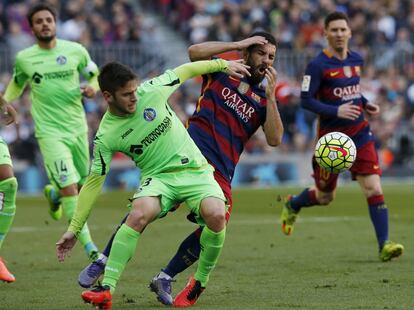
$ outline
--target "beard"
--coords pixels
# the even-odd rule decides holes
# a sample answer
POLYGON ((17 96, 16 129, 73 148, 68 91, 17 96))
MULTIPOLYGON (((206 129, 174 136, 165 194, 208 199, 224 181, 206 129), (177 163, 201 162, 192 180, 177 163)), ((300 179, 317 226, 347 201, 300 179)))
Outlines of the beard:
POLYGON ((43 36, 39 34, 37 34, 35 35, 37 40, 44 43, 48 43, 52 41, 55 37, 55 34, 50 35, 46 36, 43 36))
POLYGON ((251 76, 248 76, 247 78, 250 84, 255 85, 256 85, 262 82, 265 77, 265 73, 260 71, 267 68, 267 66, 261 65, 257 66, 247 63, 250 67, 249 73, 250 71, 251 76))

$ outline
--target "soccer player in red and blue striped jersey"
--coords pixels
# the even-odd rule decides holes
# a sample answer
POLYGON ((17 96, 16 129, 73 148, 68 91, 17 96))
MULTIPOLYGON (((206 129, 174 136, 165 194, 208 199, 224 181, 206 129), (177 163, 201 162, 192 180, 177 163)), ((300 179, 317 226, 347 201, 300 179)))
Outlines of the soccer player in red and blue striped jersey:
MULTIPOLYGON (((188 132, 204 156, 215 169, 214 176, 224 193, 229 207, 225 219, 229 220, 232 207, 231 181, 240 156, 248 139, 262 126, 268 144, 272 146, 280 145, 283 134, 283 127, 276 103, 275 92, 277 73, 273 66, 276 53, 276 40, 271 34, 264 32, 256 32, 246 39, 238 42, 207 42, 194 45, 189 48, 190 61, 207 60, 219 54, 231 51, 243 50, 243 57, 249 68, 250 76, 231 77, 227 74, 215 73, 204 75, 201 93, 195 112, 188 122, 188 132), (266 79, 266 86, 262 82, 266 79)), ((200 252, 200 237, 203 227, 199 227, 182 242, 177 252, 166 267, 150 282, 150 289, 155 292, 159 301, 170 306, 173 302, 171 294, 171 282, 175 275, 183 271, 198 260, 200 252)), ((111 239, 99 259, 87 266, 79 275, 79 284, 84 287, 88 287, 94 283, 102 272, 111 246, 111 239)), ((186 289, 176 296, 176 305, 191 296, 191 282, 186 289)), ((192 220, 192 213, 187 217, 192 220)))
MULTIPOLYGON (((328 43, 328 47, 309 63, 303 78, 301 97, 302 107, 318 114, 319 118, 318 130, 317 134, 318 138, 327 133, 337 131, 345 133, 353 139, 357 148, 357 159, 351 168, 352 178, 358 182, 367 200, 370 215, 376 234, 379 247, 380 259, 385 262, 401 255, 403 251, 402 245, 389 241, 388 236, 388 210, 385 202, 380 180, 381 173, 378 158, 369 124, 365 118, 363 111, 370 115, 378 115, 379 107, 371 103, 361 94, 360 85, 360 77, 363 60, 359 54, 348 49, 348 44, 351 34, 347 16, 341 12, 335 12, 328 15, 325 20, 325 33, 328 43)), ((338 174, 332 174, 321 168, 313 157, 313 176, 315 180, 315 186, 305 189, 300 195, 287 197, 281 216, 283 232, 288 235, 292 233, 295 220, 302 207, 309 207, 317 205, 328 205, 335 197, 338 174)))

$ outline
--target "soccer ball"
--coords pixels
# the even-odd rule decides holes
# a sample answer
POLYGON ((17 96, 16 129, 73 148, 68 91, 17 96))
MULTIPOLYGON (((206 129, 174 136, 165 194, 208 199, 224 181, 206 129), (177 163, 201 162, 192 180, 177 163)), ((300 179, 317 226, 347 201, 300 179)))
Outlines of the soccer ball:
POLYGON ((314 154, 317 163, 324 169, 332 173, 339 173, 349 169, 353 164, 356 158, 356 147, 353 141, 350 137, 343 133, 339 132, 330 132, 319 139, 316 145, 314 154))

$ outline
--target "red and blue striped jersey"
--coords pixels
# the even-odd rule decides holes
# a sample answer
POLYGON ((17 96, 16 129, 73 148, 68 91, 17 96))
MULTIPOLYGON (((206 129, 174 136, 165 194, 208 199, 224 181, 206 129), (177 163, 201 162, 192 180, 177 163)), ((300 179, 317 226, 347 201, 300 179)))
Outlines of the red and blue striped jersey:
POLYGON ((351 102, 362 110, 367 101, 365 97, 361 94, 360 85, 360 75, 363 64, 363 59, 357 52, 349 51, 345 60, 341 60, 329 54, 328 50, 324 50, 308 64, 302 81, 301 102, 303 108, 313 111, 319 115, 318 137, 333 131, 340 131, 352 137, 357 147, 360 147, 373 139, 368 123, 362 112, 356 120, 341 119, 337 117, 338 107, 345 103, 351 102))
POLYGON ((195 112, 189 119, 187 124, 189 133, 207 160, 230 182, 233 178, 235 167, 238 162, 245 145, 249 139, 264 122, 266 117, 266 103, 265 90, 259 85, 250 85, 246 79, 237 80, 224 73, 219 72, 203 76, 203 82, 201 92, 195 112))

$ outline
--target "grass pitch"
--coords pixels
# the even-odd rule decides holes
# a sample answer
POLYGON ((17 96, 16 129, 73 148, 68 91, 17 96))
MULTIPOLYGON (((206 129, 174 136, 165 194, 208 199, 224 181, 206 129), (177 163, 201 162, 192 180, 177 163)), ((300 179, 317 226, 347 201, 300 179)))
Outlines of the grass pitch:
MULTIPOLYGON (((339 188, 336 201, 329 207, 316 207, 302 211, 292 236, 282 235, 279 221, 281 205, 275 201, 278 194, 298 193, 300 189, 289 188, 262 190, 234 190, 234 211, 228 228, 226 241, 218 266, 211 276, 209 285, 194 308, 199 309, 413 309, 414 302, 413 243, 414 221, 412 185, 385 186, 385 195, 390 213, 390 238, 405 245, 405 253, 400 259, 387 263, 381 263, 378 259, 377 247, 365 200, 357 187, 351 186, 339 188)), ((7 261, 9 269, 15 274, 17 281, 12 284, 0 283, 0 309, 91 309, 80 300, 81 289, 77 284, 78 273, 88 262, 79 244, 65 263, 58 263, 55 254, 55 243, 66 229, 66 221, 55 222, 48 217, 45 199, 38 197, 19 197, 15 222, 3 246, 1 254, 7 261)), ((185 219, 186 211, 183 207, 176 212, 150 225, 139 242, 136 255, 127 266, 115 293, 112 309, 165 309, 147 288, 148 282, 167 262, 174 253, 179 243, 195 227, 185 219)), ((129 193, 113 192, 102 195, 90 218, 90 228, 97 245, 102 248, 118 222, 127 212, 126 205, 129 193)), ((191 267, 186 272, 178 276, 173 288, 175 294, 183 288, 188 277, 196 268, 191 267)))

